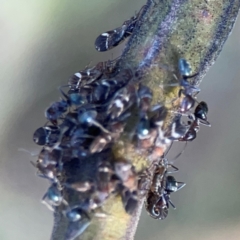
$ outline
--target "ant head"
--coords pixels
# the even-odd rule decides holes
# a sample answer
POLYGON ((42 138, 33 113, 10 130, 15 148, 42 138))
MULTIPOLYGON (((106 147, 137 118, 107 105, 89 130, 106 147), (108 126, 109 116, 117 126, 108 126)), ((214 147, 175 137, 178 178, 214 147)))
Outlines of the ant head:
POLYGON ((165 191, 166 189, 167 193, 175 192, 179 190, 185 186, 186 184, 182 182, 177 182, 175 178, 174 177, 169 175, 168 177, 167 175, 166 182, 166 186, 165 191))
POLYGON ((195 117, 200 120, 201 123, 208 126, 211 126, 209 122, 207 120, 208 106, 206 102, 203 101, 199 103, 196 108, 194 112, 195 117))

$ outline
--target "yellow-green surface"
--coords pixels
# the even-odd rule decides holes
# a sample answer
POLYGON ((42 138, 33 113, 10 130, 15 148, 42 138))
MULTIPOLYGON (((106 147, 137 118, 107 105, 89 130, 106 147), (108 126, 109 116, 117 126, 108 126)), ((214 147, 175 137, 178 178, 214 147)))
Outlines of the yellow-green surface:
MULTIPOLYGON (((21 147, 36 153, 38 149, 31 141, 31 133, 44 122, 43 112, 47 105, 58 98, 57 86, 66 83, 68 77, 77 70, 81 69, 91 60, 97 61, 102 60, 102 56, 112 58, 111 53, 105 54, 96 53, 92 43, 96 36, 103 31, 119 25, 145 2, 135 1, 122 1, 118 3, 111 1, 91 2, 91 4, 84 1, 62 2, 36 1, 31 4, 27 1, 15 2, 17 1, 5 1, 1 9, 1 61, 1 131, 1 159, 0 174, 1 182, 0 227, 0 239, 7 240, 20 239, 48 239, 52 228, 52 222, 51 213, 38 202, 48 185, 45 181, 35 177, 33 168, 29 163, 29 159, 36 159, 16 150, 21 147)), ((229 239, 239 239, 239 230, 240 211, 239 207, 240 195, 238 190, 240 165, 239 152, 239 90, 239 62, 240 58, 239 33, 240 25, 238 24, 230 38, 223 53, 217 63, 211 70, 201 86, 202 92, 198 98, 208 101, 210 110, 209 117, 213 127, 209 129, 202 127, 197 139, 189 144, 183 156, 175 164, 181 169, 177 179, 187 182, 187 186, 172 197, 178 209, 170 212, 166 221, 154 221, 144 214, 135 239, 229 239)))

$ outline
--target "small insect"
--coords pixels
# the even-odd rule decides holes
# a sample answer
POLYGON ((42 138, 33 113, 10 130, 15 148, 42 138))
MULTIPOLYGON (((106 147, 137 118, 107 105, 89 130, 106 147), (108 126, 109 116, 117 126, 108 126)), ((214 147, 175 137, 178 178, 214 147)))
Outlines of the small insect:
POLYGON ((147 211, 150 215, 152 217, 156 219, 164 219, 167 217, 168 213, 169 204, 175 208, 173 204, 170 199, 170 194, 179 190, 185 186, 185 183, 181 182, 177 182, 173 176, 168 176, 169 173, 178 171, 178 169, 174 166, 168 163, 168 161, 166 158, 162 158, 159 162, 155 169, 153 176, 152 182, 146 198, 145 205, 147 211), (170 171, 169 170, 170 166, 174 170, 170 171))
POLYGON ((55 125, 57 124, 57 120, 66 112, 69 106, 68 102, 64 100, 59 100, 61 101, 55 102, 45 111, 45 116, 49 121, 55 125))
POLYGON ((86 139, 93 139, 94 137, 94 136, 87 134, 85 130, 81 127, 79 127, 71 134, 71 138, 70 145, 75 148, 75 147, 77 148, 84 143, 86 139))
POLYGON ((195 109, 193 114, 188 115, 189 118, 195 120, 193 119, 198 118, 203 125, 211 126, 210 125, 210 124, 207 120, 208 107, 207 103, 203 101, 199 103, 197 101, 195 98, 189 95, 185 95, 183 89, 180 89, 179 94, 179 98, 183 92, 184 96, 180 104, 180 106, 178 112, 182 115, 187 115, 192 108, 194 107, 195 103, 198 103, 196 108, 195 109))
POLYGON ((77 119, 78 115, 76 112, 70 112, 68 113, 67 113, 62 121, 59 125, 59 128, 64 135, 66 137, 70 137, 72 136, 74 131, 76 130, 79 123, 77 119))
POLYGON ((150 110, 152 98, 153 96, 153 94, 150 88, 141 84, 140 85, 137 93, 139 100, 140 109, 145 112, 149 110, 150 110))
POLYGON ((108 31, 98 36, 95 42, 95 47, 97 51, 102 52, 109 50, 117 46, 128 37, 130 36, 133 30, 133 27, 135 19, 134 18, 124 22, 122 26, 113 30, 108 31))
POLYGON ((118 159, 114 164, 114 172, 120 180, 122 185, 126 188, 131 192, 133 192, 137 190, 137 179, 138 177, 134 167, 132 164, 124 159, 118 159))
POLYGON ((110 85, 108 83, 104 82, 100 83, 97 83, 95 87, 96 88, 93 88, 92 94, 92 98, 94 102, 102 102, 106 100, 108 96, 110 88, 110 85))
POLYGON ((155 126, 162 127, 165 119, 167 115, 168 111, 166 107, 163 105, 158 105, 154 106, 151 110, 154 114, 151 118, 150 121, 151 119, 151 121, 155 126))
POLYGON ((55 166, 51 164, 50 164, 45 167, 40 164, 37 162, 38 163, 31 162, 32 165, 38 169, 37 175, 40 177, 45 178, 51 181, 52 182, 57 182, 57 170, 56 166, 55 166))
POLYGON ((141 117, 139 121, 137 126, 136 133, 138 137, 140 140, 145 139, 150 137, 151 130, 150 126, 150 122, 147 115, 145 115, 141 117))
POLYGON ((43 148, 40 153, 38 159, 36 163, 32 162, 31 161, 32 165, 38 169, 37 175, 40 177, 45 178, 49 180, 54 183, 58 182, 57 177, 58 173, 61 168, 62 150, 57 148, 55 149, 50 148, 46 147, 47 148, 43 148))
MULTIPOLYGON (((145 202, 146 209, 152 218, 162 220, 166 218, 168 214, 169 204, 175 209, 176 209, 170 198, 170 193, 167 193, 166 191, 161 194, 155 194, 151 192, 147 197, 146 204, 145 202)), ((176 191, 180 189, 178 186, 176 191)))
POLYGON ((112 137, 111 134, 104 133, 100 133, 102 134, 98 136, 94 139, 89 148, 90 153, 93 153, 100 152, 112 141, 112 137))
POLYGON ((190 75, 192 71, 189 63, 186 59, 180 58, 178 63, 178 67, 180 75, 181 75, 180 84, 183 88, 184 86, 184 94, 186 95, 190 95, 190 96, 198 94, 200 91, 200 89, 196 86, 192 84, 188 81, 188 79, 196 77, 199 73, 196 73, 192 75, 190 75))
POLYGON ((127 189, 124 189, 121 193, 122 200, 125 211, 129 214, 132 215, 136 209, 136 208, 138 204, 138 196, 137 191, 134 191, 132 192, 127 189))
POLYGON ((98 102, 102 102, 108 99, 113 95, 116 90, 116 87, 118 87, 118 83, 117 80, 113 79, 102 79, 104 80, 97 81, 94 85, 93 91, 92 95, 93 101, 98 102))
POLYGON ((60 131, 59 127, 55 126, 52 126, 51 125, 47 126, 41 127, 36 130, 33 135, 33 140, 36 144, 40 145, 53 146, 58 140, 60 135, 60 131))
POLYGON ((203 123, 202 124, 210 127, 211 125, 207 120, 208 107, 206 103, 202 101, 202 102, 199 103, 195 109, 194 114, 189 115, 189 118, 193 120, 194 121, 188 121, 188 126, 189 126, 187 131, 184 135, 177 139, 177 141, 191 141, 195 139, 200 128, 199 125, 199 123, 203 123))
POLYGON ((86 97, 81 94, 78 90, 69 90, 67 95, 62 89, 62 88, 67 87, 69 86, 67 85, 62 85, 64 86, 60 86, 59 89, 60 93, 63 95, 66 100, 64 101, 67 103, 68 107, 70 107, 74 105, 76 106, 80 106, 86 103, 87 103, 87 101, 86 97))
POLYGON ((150 138, 155 142, 154 144, 155 146, 152 152, 152 154, 151 158, 155 158, 159 159, 162 155, 163 154, 162 150, 162 146, 170 144, 174 137, 179 136, 177 137, 182 136, 182 131, 183 131, 181 122, 177 120, 173 120, 173 122, 167 129, 163 129, 164 120, 166 119, 168 112, 167 108, 165 106, 161 105, 157 105, 152 107, 151 111, 153 115, 150 119, 150 123, 153 128, 152 134, 151 135, 155 138, 150 138))
POLYGON ((75 207, 70 208, 65 214, 69 221, 66 233, 64 239, 67 240, 73 240, 77 238, 79 236, 87 229, 91 222, 91 220, 87 213, 79 207, 77 206, 73 206, 75 207))
POLYGON ((107 162, 103 161, 105 162, 100 162, 98 167, 97 174, 97 178, 98 184, 97 182, 98 188, 101 192, 102 191, 109 193, 113 190, 112 189, 111 179, 113 175, 113 171, 112 167, 110 163, 106 161, 107 162))
POLYGON ((103 73, 102 72, 98 65, 95 66, 91 68, 87 68, 81 71, 79 71, 72 76, 69 80, 68 83, 68 87, 69 85, 70 89, 74 90, 78 89, 78 90, 85 85, 89 84, 98 79, 102 76, 103 73))
POLYGON ((67 217, 69 221, 74 222, 78 221, 84 217, 88 217, 89 219, 89 216, 87 214, 80 206, 76 205, 76 206, 71 207, 64 212, 66 217, 67 217))
POLYGON ((137 100, 136 97, 135 87, 132 85, 130 84, 125 87, 122 88, 118 91, 115 94, 111 100, 107 110, 108 115, 110 116, 111 120, 113 120, 117 118, 133 105, 136 101, 137 100))
POLYGON ((118 184, 121 197, 122 197, 122 202, 126 212, 130 214, 132 214, 135 210, 137 206, 138 202, 138 176, 132 164, 127 161, 124 159, 117 159, 115 163, 114 162, 114 167, 115 173, 118 178, 120 181, 118 184))
POLYGON ((97 51, 103 52, 111 49, 117 46, 122 42, 128 37, 131 35, 135 28, 138 20, 138 18, 144 6, 143 6, 139 12, 139 13, 134 16, 128 20, 123 23, 122 26, 112 30, 103 33, 96 38, 95 43, 95 47, 97 51))
POLYGON ((52 211, 54 211, 54 207, 59 206, 63 203, 63 204, 67 205, 67 203, 63 198, 61 191, 57 185, 56 183, 53 183, 48 189, 45 195, 44 195, 42 199, 42 203, 43 203, 52 211))
POLYGON ((59 148, 52 148, 46 147, 42 149, 39 155, 38 162, 38 164, 44 167, 48 167, 46 166, 51 165, 57 166, 61 160, 62 156, 62 150, 59 148))
MULTIPOLYGON (((86 211, 91 212, 99 210, 103 204, 106 200, 116 189, 117 184, 119 181, 115 176, 114 178, 114 173, 112 167, 110 163, 106 161, 102 161, 104 162, 100 162, 97 170, 96 177, 96 181, 93 185, 94 190, 91 193, 91 194, 84 202, 81 206, 86 211)), ((103 213, 100 214, 103 215, 103 213)))
MULTIPOLYGON (((150 149, 152 149, 152 146, 156 145, 156 140, 159 134, 158 135, 158 130, 155 126, 155 128, 150 128, 149 133, 145 135, 141 134, 140 136, 138 133, 138 149, 139 151, 143 151, 145 150, 149 152, 150 149)), ((153 150, 150 151, 153 152, 153 150)))
MULTIPOLYGON (((186 184, 182 182, 177 182, 173 176, 168 176, 164 175, 162 181, 161 186, 158 186, 158 191, 152 192, 154 191, 151 192, 147 198, 147 203, 146 207, 149 212, 150 216, 156 219, 160 219, 162 220, 166 218, 168 214, 169 203, 175 210, 176 208, 170 198, 170 193, 175 192, 179 190, 185 186, 186 184)), ((156 184, 159 185, 159 182, 156 184)))
POLYGON ((113 72, 114 74, 116 64, 120 57, 119 57, 115 58, 115 59, 102 62, 97 63, 96 65, 96 69, 103 73, 104 75, 108 76, 112 74, 113 72))
POLYGON ((172 167, 174 172, 178 171, 178 168, 168 163, 168 161, 166 158, 162 158, 156 166, 153 176, 152 183, 150 188, 151 192, 155 193, 160 194, 164 191, 165 191, 165 187, 166 183, 167 174, 171 172, 167 170, 171 167, 172 167))
POLYGON ((206 102, 202 101, 197 105, 197 107, 195 109, 194 113, 194 117, 198 119, 199 119, 200 123, 207 126, 211 126, 211 125, 207 120, 208 106, 206 102))
MULTIPOLYGON (((199 73, 194 73, 196 74, 191 75, 192 70, 190 65, 188 61, 186 59, 180 58, 178 62, 178 75, 180 75, 179 78, 174 74, 174 76, 178 81, 178 83, 172 83, 165 85, 168 86, 173 86, 171 87, 177 86, 181 86, 182 88, 181 93, 183 93, 185 95, 195 96, 196 95, 200 92, 200 88, 197 87, 197 85, 190 82, 189 79, 192 78, 196 77, 199 73)), ((162 86, 161 84, 160 86, 162 86)))

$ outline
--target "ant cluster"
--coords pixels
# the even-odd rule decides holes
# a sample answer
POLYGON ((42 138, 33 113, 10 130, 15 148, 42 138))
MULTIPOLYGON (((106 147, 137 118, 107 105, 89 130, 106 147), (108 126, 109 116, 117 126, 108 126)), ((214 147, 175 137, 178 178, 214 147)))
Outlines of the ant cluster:
MULTIPOLYGON (((203 101, 197 103, 196 96, 200 91, 198 87, 192 84, 188 79, 196 76, 198 74, 191 75, 191 68, 188 62, 184 59, 179 59, 178 66, 179 75, 180 75, 179 83, 175 84, 171 84, 168 86, 180 86, 181 87, 178 94, 178 107, 174 121, 164 135, 165 142, 171 141, 171 145, 175 141, 185 141, 186 143, 195 139, 199 130, 201 124, 208 126, 211 126, 207 119, 208 107, 207 103, 203 101), (186 124, 181 120, 182 116, 187 116, 189 120, 186 124), (197 105, 193 111, 193 109, 196 104, 197 105)), ((185 183, 176 181, 174 177, 168 174, 178 171, 178 168, 169 163, 167 158, 163 157, 160 157, 156 164, 143 172, 139 184, 139 188, 146 196, 145 207, 150 216, 155 219, 160 219, 162 220, 166 218, 168 214, 169 204, 175 209, 175 207, 170 198, 170 194, 179 190, 186 185, 185 183), (151 169, 152 167, 156 168, 151 169)), ((178 155, 179 157, 182 152, 178 155)))
MULTIPOLYGON (((100 217, 106 216, 103 210, 104 203, 112 195, 120 195, 126 213, 132 214, 135 210, 142 195, 146 196, 145 204, 147 212, 155 219, 164 219, 168 213, 169 204, 175 208, 170 199, 170 194, 182 188, 185 184, 181 182, 177 182, 174 177, 168 174, 178 170, 175 166, 171 165, 158 149, 171 144, 174 141, 191 141, 196 138, 200 123, 209 126, 207 119, 208 106, 205 102, 198 103, 195 96, 200 90, 188 80, 197 74, 191 76, 191 67, 185 59, 180 59, 178 69, 181 76, 177 84, 180 88, 178 99, 180 106, 174 114, 173 123, 166 129, 163 123, 170 111, 162 104, 152 105, 153 93, 148 86, 134 80, 132 69, 118 69, 117 65, 118 59, 111 61, 101 62, 92 67, 88 67, 74 74, 69 80, 67 85, 59 88, 62 98, 50 105, 45 112, 47 124, 37 129, 32 137, 36 144, 43 146, 37 161, 34 165, 38 170, 38 175, 48 180, 51 184, 42 200, 52 211, 61 210, 68 220, 69 224, 66 234, 66 239, 73 239, 82 233, 89 225, 93 216, 100 217), (123 137, 131 141, 137 152, 148 152, 150 167, 140 172, 136 171, 130 160, 125 157, 115 157, 113 147, 123 137), (189 120, 186 125, 181 119, 182 116, 187 116, 189 120), (74 174, 77 176, 68 175, 75 170, 82 172, 74 174), (71 192, 77 197, 73 200, 69 198, 71 192), (86 160, 91 169, 86 168, 86 160), (68 87, 67 93, 63 90, 68 87), (133 126, 129 131, 129 125, 133 126), (192 111, 197 102, 196 108, 192 111)), ((98 51, 106 51, 116 46, 133 32, 137 24, 138 17, 142 10, 138 14, 125 22, 120 27, 102 34, 96 39, 95 46, 98 51)))

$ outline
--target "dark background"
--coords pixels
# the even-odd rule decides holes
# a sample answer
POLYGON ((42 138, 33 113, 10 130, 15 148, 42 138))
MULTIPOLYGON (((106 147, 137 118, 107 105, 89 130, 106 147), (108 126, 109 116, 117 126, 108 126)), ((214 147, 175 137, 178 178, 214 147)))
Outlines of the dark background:
MULTIPOLYGON (((0 77, 1 81, 0 94, 0 127, 1 131, 0 146, 0 240, 36 240, 49 239, 52 227, 52 214, 40 201, 48 186, 48 182, 35 176, 35 169, 30 165, 30 160, 35 161, 37 157, 17 150, 22 147, 36 156, 40 149, 32 141, 32 134, 34 130, 45 123, 44 111, 49 104, 60 97, 56 87, 67 83, 68 77, 77 71, 82 69, 90 62, 97 62, 117 57, 120 52, 121 47, 108 53, 98 53, 94 48, 94 40, 101 33, 121 25, 123 21, 129 18, 144 4, 145 0, 103 0, 99 1, 95 0, 48 1, 44 0, 26 1, 17 1, 10 0, 1 2, 0 19, 0 77)), ((188 144, 187 148, 180 158, 173 163, 180 168, 180 172, 175 174, 177 180, 187 182, 186 188, 172 195, 172 199, 177 207, 175 211, 171 209, 169 215, 165 221, 159 221, 151 219, 144 209, 135 240, 156 239, 167 239, 171 240, 190 239, 217 239, 221 240, 230 239, 239 239, 240 233, 240 132, 239 128, 240 120, 240 92, 240 21, 238 21, 220 56, 203 81, 198 99, 207 101, 209 105, 209 121, 213 124, 211 128, 202 126, 197 139, 193 142, 188 144)), ((170 153, 169 158, 174 157, 179 151, 176 147, 182 148, 183 144, 178 143, 170 153)))

